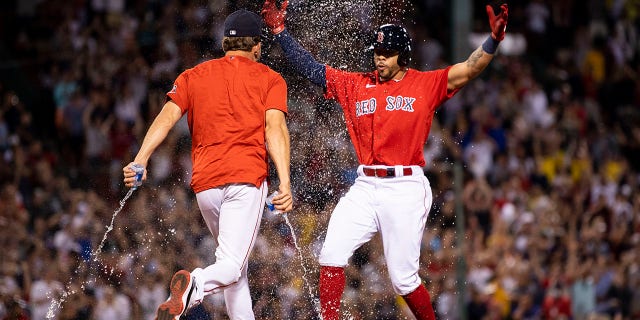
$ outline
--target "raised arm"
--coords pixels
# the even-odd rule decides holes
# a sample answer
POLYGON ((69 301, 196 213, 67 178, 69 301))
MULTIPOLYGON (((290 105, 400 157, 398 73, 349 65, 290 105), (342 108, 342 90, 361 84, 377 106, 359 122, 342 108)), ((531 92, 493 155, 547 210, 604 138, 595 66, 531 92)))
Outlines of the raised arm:
POLYGON ((317 85, 324 87, 326 86, 326 70, 324 65, 316 61, 314 57, 297 42, 288 32, 285 28, 286 9, 288 5, 288 0, 283 1, 279 9, 274 0, 266 0, 263 6, 261 13, 266 25, 274 35, 284 52, 287 59, 301 74, 317 85))
POLYGON ((472 53, 466 61, 455 64, 450 68, 448 76, 448 89, 453 90, 458 89, 464 86, 471 80, 478 76, 488 65, 492 60, 498 45, 504 38, 508 17, 508 8, 507 4, 502 4, 500 13, 495 15, 492 7, 488 4, 486 8, 492 32, 485 42, 472 53))

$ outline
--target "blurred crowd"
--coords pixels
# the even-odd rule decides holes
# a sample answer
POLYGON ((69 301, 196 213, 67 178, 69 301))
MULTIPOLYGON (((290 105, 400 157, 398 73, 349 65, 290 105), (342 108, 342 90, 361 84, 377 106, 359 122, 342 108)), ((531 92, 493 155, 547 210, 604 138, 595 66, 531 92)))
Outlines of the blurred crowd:
MULTIPOLYGON (((424 236, 420 273, 429 288, 438 319, 640 319, 640 0, 524 0, 511 2, 508 35, 523 35, 527 41, 526 51, 518 55, 498 54, 486 72, 438 110, 425 151, 425 173, 433 186, 434 202, 424 236)), ((221 56, 221 26, 227 14, 243 6, 258 13, 262 1, 104 0, 20 0, 0 3, 0 97, 0 319, 153 319, 157 305, 166 299, 169 277, 180 268, 190 269, 212 262, 215 243, 202 221, 190 187, 190 139, 185 120, 180 122, 149 162, 149 180, 126 201, 121 169, 135 154, 145 131, 162 106, 165 95, 178 73, 204 60, 221 56)), ((317 257, 332 207, 355 179, 357 163, 338 106, 321 98, 322 91, 296 74, 282 58, 282 53, 265 32, 263 62, 283 74, 289 85, 292 183, 296 200, 289 224, 282 217, 266 215, 248 270, 257 319, 317 319, 317 257)), ((414 38, 412 67, 425 71, 451 64, 451 2, 440 0, 406 1, 290 1, 288 30, 322 62, 354 71, 366 71, 370 66, 370 52, 365 51, 368 36, 379 23, 405 23, 414 38)), ((411 319, 402 300, 393 293, 387 278, 380 241, 376 238, 356 252, 348 268, 343 310, 348 319, 411 319)), ((189 314, 188 319, 225 319, 223 298, 215 294, 189 314)), ((472 33, 488 32, 483 1, 473 1, 472 33)))

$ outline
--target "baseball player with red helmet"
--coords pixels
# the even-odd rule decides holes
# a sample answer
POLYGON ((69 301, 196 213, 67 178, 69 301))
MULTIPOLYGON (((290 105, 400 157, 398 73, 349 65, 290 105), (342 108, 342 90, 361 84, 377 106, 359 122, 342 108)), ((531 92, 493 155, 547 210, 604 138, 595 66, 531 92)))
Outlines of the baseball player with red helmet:
MULTIPOLYGON (((203 300, 204 296, 223 291, 229 319, 254 320, 247 276, 248 259, 256 240, 267 195, 267 154, 273 161, 279 178, 278 195, 271 199, 276 209, 286 213, 292 209, 289 162, 290 158, 289 135, 285 119, 287 108, 287 88, 283 77, 259 61, 261 53, 262 18, 255 13, 242 9, 229 15, 225 20, 223 42, 224 57, 203 62, 181 73, 175 81, 172 90, 167 93, 167 102, 148 130, 141 147, 133 162, 123 168, 124 182, 127 187, 133 186, 135 173, 130 167, 134 162, 145 167, 151 155, 179 119, 186 113, 192 140, 192 155, 193 167, 191 186, 195 193, 202 216, 218 245, 215 251, 216 262, 204 268, 196 268, 192 271, 180 270, 171 279, 169 299, 158 307, 157 320, 178 320, 189 308, 203 300)), ((146 170, 141 179, 146 180, 146 170)))
POLYGON ((299 45, 285 29, 286 1, 279 7, 271 0, 266 0, 262 12, 263 18, 290 62, 309 80, 325 89, 325 98, 336 100, 342 106, 348 131, 360 164, 356 181, 339 201, 332 213, 319 259, 321 265, 319 287, 322 320, 339 320, 340 301, 345 285, 344 269, 354 251, 379 232, 383 241, 384 254, 394 291, 402 296, 417 319, 435 319, 429 293, 418 275, 421 240, 432 201, 431 187, 422 170, 424 165, 423 150, 436 109, 484 70, 492 60, 499 44, 505 35, 508 13, 508 6, 503 3, 497 16, 491 6, 486 7, 492 34, 471 54, 467 60, 442 69, 424 72, 409 68, 411 56, 411 38, 402 26, 390 24, 381 25, 376 31, 372 45, 375 70, 366 73, 342 71, 317 62, 312 55, 299 45))

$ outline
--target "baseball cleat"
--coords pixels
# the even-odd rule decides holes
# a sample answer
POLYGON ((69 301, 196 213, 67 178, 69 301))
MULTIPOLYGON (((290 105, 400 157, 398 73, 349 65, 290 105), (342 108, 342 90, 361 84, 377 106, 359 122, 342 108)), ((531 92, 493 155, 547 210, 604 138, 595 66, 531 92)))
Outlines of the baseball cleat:
POLYGON ((184 270, 180 270, 173 275, 170 286, 170 295, 168 299, 158 307, 156 318, 156 320, 179 320, 180 316, 185 313, 189 306, 196 289, 194 279, 188 271, 184 270))

